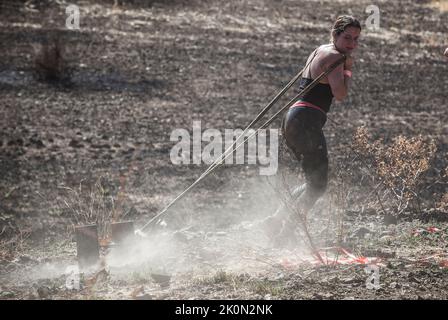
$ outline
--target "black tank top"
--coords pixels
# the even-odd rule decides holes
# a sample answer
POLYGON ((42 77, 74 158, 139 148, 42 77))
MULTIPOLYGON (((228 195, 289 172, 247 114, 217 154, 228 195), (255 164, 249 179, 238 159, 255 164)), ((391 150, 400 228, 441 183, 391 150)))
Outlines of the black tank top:
MULTIPOLYGON (((329 84, 317 83, 309 92, 299 99, 299 101, 305 101, 310 103, 322 109, 325 113, 329 112, 333 97, 332 90, 331 92, 331 87, 329 84)), ((309 77, 302 77, 299 83, 299 89, 302 90, 310 84, 314 80, 311 77, 311 70, 310 72, 311 63, 314 59, 317 54, 317 48, 309 64, 309 70, 308 68, 309 77)))
MULTIPOLYGON (((300 101, 305 101, 310 103, 322 109, 325 113, 329 112, 333 97, 330 85, 329 84, 317 83, 311 90, 300 99, 300 101)), ((300 90, 302 90, 310 84, 314 80, 309 78, 302 78, 299 83, 300 90)))

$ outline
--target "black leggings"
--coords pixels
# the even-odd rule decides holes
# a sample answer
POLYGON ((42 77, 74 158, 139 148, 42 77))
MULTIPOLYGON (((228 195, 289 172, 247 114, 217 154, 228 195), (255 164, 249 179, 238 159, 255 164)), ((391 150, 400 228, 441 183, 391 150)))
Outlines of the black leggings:
POLYGON ((300 203, 304 205, 304 210, 309 210, 314 204, 324 193, 327 187, 328 177, 328 158, 326 142, 322 129, 326 121, 326 115, 322 112, 315 109, 304 107, 293 107, 289 109, 284 118, 282 127, 287 146, 294 154, 298 161, 302 163, 302 167, 306 178, 306 187, 305 191, 300 198, 300 203))

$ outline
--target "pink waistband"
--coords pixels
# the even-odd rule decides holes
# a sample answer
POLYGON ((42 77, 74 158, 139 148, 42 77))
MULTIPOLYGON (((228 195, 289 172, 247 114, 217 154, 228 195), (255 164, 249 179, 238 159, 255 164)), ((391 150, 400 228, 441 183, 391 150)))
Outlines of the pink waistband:
POLYGON ((317 106, 308 102, 304 101, 298 101, 291 106, 292 107, 307 107, 311 108, 316 109, 326 114, 324 110, 317 106))

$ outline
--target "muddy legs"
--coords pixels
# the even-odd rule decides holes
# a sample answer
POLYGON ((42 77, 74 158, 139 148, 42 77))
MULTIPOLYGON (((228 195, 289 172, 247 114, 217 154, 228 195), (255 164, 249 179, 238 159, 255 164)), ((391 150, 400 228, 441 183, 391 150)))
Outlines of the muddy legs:
MULTIPOLYGON (((275 213, 262 221, 261 226, 265 234, 273 241, 273 245, 277 247, 284 247, 290 244, 295 245, 297 241, 295 233, 298 223, 298 217, 296 217, 296 212, 292 213, 290 209, 289 210, 283 201, 277 209, 275 213)), ((306 191, 306 184, 302 184, 294 189, 291 195, 292 200, 294 206, 298 204, 306 191)))

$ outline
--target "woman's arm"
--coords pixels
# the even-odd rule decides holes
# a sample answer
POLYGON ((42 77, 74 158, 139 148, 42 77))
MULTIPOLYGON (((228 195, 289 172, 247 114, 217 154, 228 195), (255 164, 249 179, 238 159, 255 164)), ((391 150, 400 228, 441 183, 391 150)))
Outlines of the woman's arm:
POLYGON ((445 56, 448 57, 448 49, 447 47, 444 53, 445 56))
MULTIPOLYGON (((342 101, 348 94, 349 85, 350 81, 350 76, 343 72, 346 70, 351 72, 352 67, 353 63, 353 58, 347 57, 346 63, 340 65, 328 75, 328 81, 330 85, 333 95, 337 101, 342 101)), ((327 61, 326 66, 328 69, 328 66, 340 59, 341 55, 335 53, 331 53, 327 61)))

